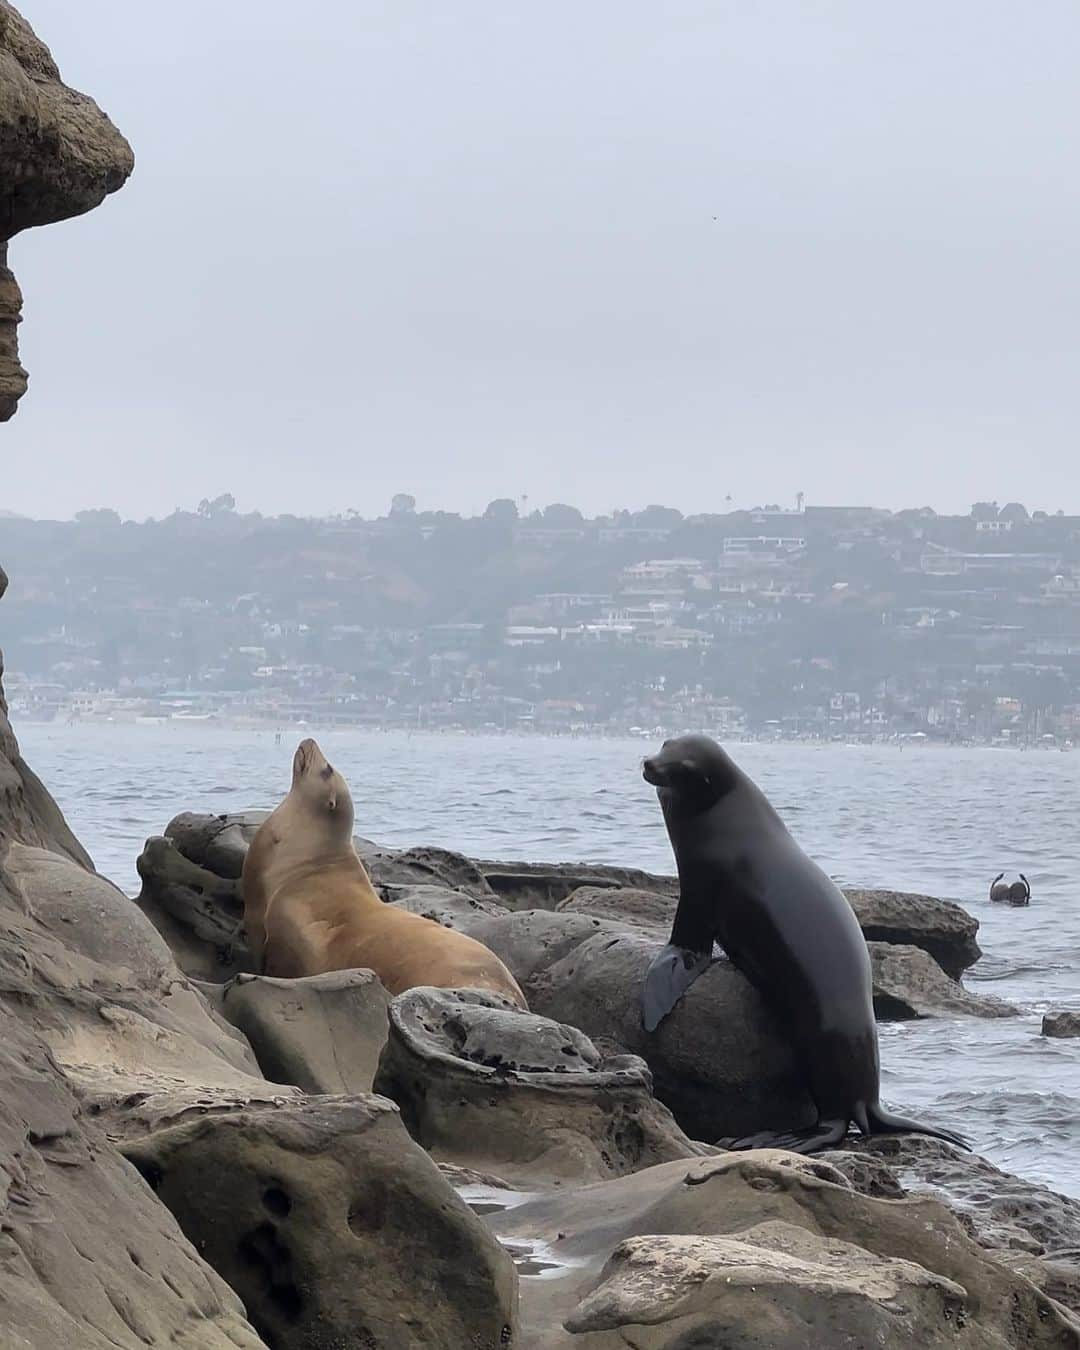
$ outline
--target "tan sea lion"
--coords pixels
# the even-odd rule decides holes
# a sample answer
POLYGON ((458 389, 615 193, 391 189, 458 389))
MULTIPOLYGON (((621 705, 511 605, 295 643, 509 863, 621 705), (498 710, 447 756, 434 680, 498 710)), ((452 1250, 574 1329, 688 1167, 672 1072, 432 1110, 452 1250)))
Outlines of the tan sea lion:
POLYGON ((422 917, 383 903, 374 889, 353 844, 354 808, 347 782, 328 762, 314 739, 305 739, 294 755, 291 792, 258 829, 244 861, 242 883, 248 940, 258 968, 268 975, 295 978, 355 967, 373 970, 391 995, 418 986, 485 989, 503 994, 522 1007, 527 1006, 518 984, 497 956, 476 940, 422 917))

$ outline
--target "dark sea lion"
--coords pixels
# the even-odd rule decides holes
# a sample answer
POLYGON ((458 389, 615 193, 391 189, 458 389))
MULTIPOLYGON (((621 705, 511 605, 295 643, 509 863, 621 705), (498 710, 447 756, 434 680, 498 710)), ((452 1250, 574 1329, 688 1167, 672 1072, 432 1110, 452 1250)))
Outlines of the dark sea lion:
POLYGON ((1018 873, 1019 880, 1011 884, 1008 891, 1008 902, 1014 906, 1025 906, 1030 904, 1031 890, 1027 879, 1024 874, 1018 873))
POLYGON ((643 993, 643 1022, 651 1032, 710 962, 714 939, 777 1013, 799 1053, 820 1119, 808 1129, 760 1134, 735 1141, 734 1148, 777 1147, 807 1153, 839 1143, 853 1121, 863 1134, 918 1132, 964 1145, 954 1134, 889 1114, 879 1104, 879 1055, 868 948, 852 909, 834 882, 802 852, 765 796, 714 740, 697 735, 668 740, 656 756, 644 761, 643 777, 656 787, 677 864, 681 893, 669 942, 648 968, 643 993))

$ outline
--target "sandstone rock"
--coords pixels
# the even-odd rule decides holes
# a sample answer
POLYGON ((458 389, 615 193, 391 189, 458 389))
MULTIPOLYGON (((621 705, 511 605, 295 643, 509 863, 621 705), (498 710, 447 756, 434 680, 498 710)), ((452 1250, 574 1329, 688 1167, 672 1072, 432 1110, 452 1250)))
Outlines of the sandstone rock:
POLYGON ((148 839, 136 863, 142 885, 136 903, 163 936, 185 974, 205 981, 222 982, 240 972, 250 971, 252 963, 243 930, 243 905, 238 881, 218 875, 187 858, 170 838, 155 837, 148 839))
MULTIPOLYGON (((806 1270, 792 1269, 788 1295, 771 1275, 760 1299, 751 1299, 745 1266, 740 1266, 738 1285, 748 1320, 725 1338, 713 1335, 708 1322, 672 1323, 682 1338, 648 1339, 667 1313, 661 1306, 652 1320, 613 1332, 592 1331, 580 1342, 563 1327, 591 1292, 617 1245, 629 1239, 688 1235, 738 1239, 777 1254, 792 1254, 791 1227, 808 1234, 802 1251, 807 1264, 817 1266, 823 1293, 835 1280, 870 1270, 860 1250, 897 1276, 894 1261, 921 1268, 930 1279, 922 1288, 962 1289, 963 1297, 950 1318, 918 1322, 919 1335, 884 1345, 908 1346, 938 1334, 950 1339, 927 1342, 990 1350, 1007 1347, 1044 1350, 1076 1344, 1080 1323, 1021 1276, 1000 1264, 967 1235, 959 1221, 937 1201, 921 1197, 898 1200, 875 1199, 856 1193, 834 1169, 819 1159, 762 1151, 658 1166, 628 1177, 537 1198, 488 1217, 490 1225, 524 1262, 544 1262, 543 1279, 522 1278, 523 1349, 568 1350, 581 1343, 591 1350, 624 1350, 627 1345, 678 1350, 726 1344, 758 1348, 881 1344, 875 1337, 884 1327, 863 1297, 852 1302, 853 1323, 846 1328, 833 1304, 825 1327, 848 1333, 848 1340, 815 1334, 800 1339, 773 1339, 773 1295, 787 1319, 811 1308, 803 1299, 816 1283, 806 1270)), ((718 1302, 702 1309, 706 1317, 723 1314, 718 1302)), ((763 1256, 762 1260, 774 1273, 780 1263, 763 1256)), ((904 1279, 899 1287, 909 1292, 916 1286, 904 1279)), ((793 1322, 776 1324, 787 1335, 793 1322)))
POLYGON ((516 1344, 516 1279, 511 1261, 422 1150, 409 1138, 393 1105, 379 1097, 316 1098, 279 1107, 212 1116, 159 1132, 129 1146, 127 1153, 203 1255, 242 1297, 253 1323, 276 1350, 312 1350, 316 1347, 376 1347, 380 1350, 496 1350, 516 1344))
POLYGON ((765 1345, 774 1350, 804 1350, 808 1346, 872 1345, 883 1350, 908 1350, 913 1345, 932 1347, 989 1344, 977 1334, 966 1334, 966 1289, 909 1261, 880 1257, 844 1241, 820 1237, 794 1224, 774 1221, 754 1226, 735 1237, 674 1235, 631 1238, 617 1246, 603 1272, 600 1285, 587 1296, 565 1323, 572 1333, 612 1332, 598 1344, 625 1345, 621 1329, 635 1327, 633 1343, 642 1350, 673 1350, 688 1345, 765 1345))
POLYGON ((465 931, 475 920, 484 916, 502 917, 508 912, 496 901, 477 898, 463 892, 433 885, 412 885, 404 886, 383 884, 380 888, 384 899, 395 906, 430 919, 445 926, 465 931))
POLYGON ((644 1062, 632 1055, 604 1059, 586 1036, 574 1028, 524 1012, 498 996, 481 992, 417 988, 398 997, 391 1006, 389 1039, 376 1077, 376 1091, 396 1100, 410 1134, 439 1160, 489 1171, 529 1187, 617 1176, 669 1159, 704 1155, 710 1150, 685 1138, 668 1111, 653 1098, 651 1079, 644 1062))
POLYGON ((184 1350, 255 1350, 264 1345, 247 1322, 239 1299, 196 1255, 168 1211, 158 1204, 139 1177, 81 1116, 71 1091, 40 1039, 0 1006, 0 1315, 4 1350, 144 1350, 148 1344, 171 1345, 184 1350))
POLYGON ((845 889, 845 894, 868 941, 919 947, 926 951, 949 976, 958 981, 964 971, 978 961, 981 951, 976 940, 979 922, 955 903, 921 895, 881 889, 845 889))
POLYGON ((221 1005, 223 1014, 247 1037, 265 1077, 275 1083, 292 1084, 310 1093, 355 1093, 371 1091, 382 1050, 387 1041, 389 995, 371 970, 346 970, 300 979, 284 979, 240 974, 223 987, 221 1005))
POLYGON ((585 864, 501 862, 482 861, 477 864, 488 884, 502 903, 512 910, 555 909, 575 892, 585 887, 596 889, 632 888, 677 897, 678 883, 675 877, 652 874, 636 869, 603 864, 585 864))
POLYGON ((125 1097, 145 1082, 244 1087, 261 1076, 245 1039, 217 1015, 178 970, 165 943, 137 907, 112 884, 59 855, 13 843, 4 862, 8 895, 17 895, 17 904, 5 906, 0 895, 0 996, 16 1016, 43 1037, 84 1100, 99 1106, 125 1097))
POLYGON ((665 943, 673 922, 678 902, 677 895, 660 893, 634 888, 583 886, 573 892, 555 907, 560 913, 579 913, 642 928, 654 934, 665 943))
POLYGON ((478 864, 458 853, 437 847, 421 846, 398 850, 380 848, 365 841, 357 840, 358 851, 375 886, 391 885, 412 887, 433 886, 462 891, 477 898, 491 900, 496 898, 478 864))
POLYGON ((1080 1201, 1059 1194, 1042 1185, 1010 1175, 979 1156, 925 1136, 907 1135, 903 1136, 876 1136, 870 1139, 851 1137, 839 1150, 818 1155, 822 1159, 843 1167, 844 1155, 878 1169, 883 1163, 909 1193, 943 1197, 955 1212, 969 1221, 976 1239, 986 1248, 1058 1259, 1080 1254, 1080 1201))
POLYGON ((974 994, 946 974, 932 957, 922 948, 882 942, 868 942, 873 978, 875 1015, 879 1021, 904 1020, 950 1014, 995 1018, 1018 1015, 1018 1008, 993 996, 974 994))
MULTIPOLYGON (((94 868, 91 859, 69 828, 61 812, 40 781, 23 759, 7 718, 7 705, 0 685, 0 857, 11 840, 46 848, 70 858, 86 869, 94 868)), ((0 599, 6 590, 7 578, 0 568, 0 599)), ((0 679, 3 674, 3 664, 0 656, 0 679)))
POLYGON ((6 240, 28 227, 44 225, 86 212, 122 186, 134 166, 131 148, 93 100, 65 86, 49 52, 19 13, 4 0, 0 0, 0 422, 11 417, 26 386, 26 373, 18 362, 16 335, 21 296, 7 264, 6 240))
POLYGON ((1071 1010, 1051 1011, 1044 1015, 1042 1022, 1042 1034, 1047 1037, 1058 1038, 1080 1037, 1080 1011, 1071 1010))
MULTIPOLYGON (((773 1127, 798 1127, 817 1119, 793 1054, 764 1001, 728 960, 718 960, 708 968, 654 1033, 645 1033, 641 1023, 639 993, 646 970, 656 951, 656 940, 634 930, 611 925, 575 941, 551 963, 534 972, 524 987, 531 1011, 572 1024, 595 1040, 615 1044, 645 1059, 653 1075, 656 1094, 690 1137, 707 1141, 773 1127)), ((492 923, 477 930, 505 961, 492 923)), ((575 926, 589 922, 584 915, 546 916, 575 926)), ((536 916, 515 915, 501 923, 508 926, 536 916)))
POLYGON ((188 860, 228 880, 239 880, 247 850, 259 827, 270 813, 266 811, 250 811, 242 813, 211 815, 186 812, 174 817, 166 827, 164 834, 188 860))

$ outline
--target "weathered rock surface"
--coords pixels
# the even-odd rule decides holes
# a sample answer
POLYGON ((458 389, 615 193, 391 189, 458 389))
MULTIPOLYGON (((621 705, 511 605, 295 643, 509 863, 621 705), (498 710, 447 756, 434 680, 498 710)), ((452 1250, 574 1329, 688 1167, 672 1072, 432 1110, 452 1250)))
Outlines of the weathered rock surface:
POLYGON ((239 974, 222 989, 220 1006, 225 1017, 247 1037, 265 1077, 273 1083, 292 1084, 310 1093, 370 1093, 387 1036, 390 997, 371 970, 346 970, 297 980, 239 974))
POLYGON ((61 855, 15 843, 4 860, 8 892, 19 898, 16 906, 0 907, 0 995, 16 1016, 44 1038, 83 1100, 99 1109, 150 1083, 245 1087, 262 1077, 245 1039, 211 1010, 203 997, 179 971, 166 944, 134 904, 112 884, 61 855))
MULTIPOLYGON (((847 889, 843 892, 851 905, 868 942, 921 948, 955 981, 982 955, 976 940, 978 921, 953 902, 916 894, 887 890, 847 889)), ((656 890, 592 885, 579 888, 556 906, 559 911, 588 914, 662 932, 665 940, 673 922, 677 903, 677 889, 656 890)))
POLYGON ((674 897, 678 894, 678 878, 648 873, 643 870, 604 864, 562 864, 481 861, 477 864, 488 884, 503 904, 511 910, 556 909, 575 892, 587 887, 595 890, 629 888, 674 897))
POLYGON ((653 1098, 651 1078, 643 1061, 631 1055, 604 1058, 588 1038, 575 1028, 527 1013, 494 994, 418 987, 398 997, 390 1008, 390 1034, 376 1080, 375 1090, 397 1101, 410 1134, 439 1160, 486 1171, 528 1187, 589 1181, 620 1175, 671 1159, 700 1156, 711 1151, 686 1139, 669 1112, 653 1098))
POLYGON ((211 815, 187 812, 174 816, 163 833, 185 858, 225 879, 239 881, 244 860, 251 842, 260 825, 270 813, 266 811, 250 811, 242 813, 211 815))
POLYGON ((392 1103, 375 1096, 313 1098, 277 1107, 214 1115, 155 1133, 128 1146, 128 1155, 207 1260, 243 1298, 252 1322, 276 1350, 315 1350, 324 1347, 369 1347, 381 1350, 498 1350, 516 1344, 516 1280, 511 1260, 425 1154, 409 1138, 392 1103))
POLYGON ((947 975, 932 957, 919 947, 872 941, 868 943, 872 969, 875 1013, 879 1021, 905 1020, 946 1014, 982 1017, 1005 1017, 1018 1015, 1018 1008, 993 996, 975 994, 947 975))
POLYGON ((998 1347, 1065 1347, 1077 1344, 1080 1323, 1022 1276, 997 1263, 941 1204, 925 1197, 882 1201, 855 1192, 835 1169, 818 1159, 765 1151, 662 1165, 626 1178, 535 1199, 490 1217, 490 1224, 517 1253, 520 1265, 544 1263, 543 1279, 522 1279, 523 1350, 615 1349, 686 1350, 723 1345, 796 1349, 811 1345, 953 1345, 989 1350, 998 1347), (628 1249, 603 1273, 619 1244, 637 1238, 628 1253, 667 1252, 672 1261, 638 1268, 637 1294, 621 1275, 628 1249), (761 1252, 726 1246, 697 1249, 703 1265, 681 1259, 693 1249, 655 1241, 672 1236, 728 1238, 761 1252), (873 1265, 896 1282, 896 1320, 880 1317, 890 1301, 870 1278, 873 1265), (731 1300, 713 1296, 716 1275, 733 1278, 731 1300), (906 1329, 907 1339, 879 1339, 891 1326, 906 1329))
POLYGON ((977 942, 978 920, 953 902, 917 894, 881 889, 848 889, 844 892, 868 941, 918 947, 927 952, 947 974, 956 980, 981 957, 981 951, 977 942))
MULTIPOLYGON (((908 1350, 912 1346, 987 1345, 980 1331, 968 1330, 964 1316, 966 1289, 907 1260, 879 1256, 844 1241, 821 1237, 791 1223, 772 1221, 744 1230, 735 1237, 673 1235, 630 1238, 619 1245, 606 1265, 599 1284, 568 1317, 565 1329, 574 1333, 633 1331, 633 1344, 643 1350, 673 1350, 689 1344, 770 1346, 772 1350, 802 1350, 808 1346, 872 1345, 883 1350, 908 1350)), ((610 1343, 628 1343, 620 1333, 610 1343)))
POLYGON ((144 1350, 149 1343, 195 1350, 255 1350, 263 1344, 246 1320, 239 1298, 198 1257, 171 1216, 155 1199, 131 1167, 81 1118, 76 1100, 40 1039, 0 1006, 0 1265, 0 1339, 6 1350, 119 1350, 144 1350))
POLYGON ((50 53, 19 13, 5 0, 0 0, 0 422, 11 418, 26 387, 26 373, 19 364, 16 337, 21 298, 13 276, 7 267, 6 241, 28 227, 44 225, 89 211, 122 185, 133 168, 133 156, 126 141, 92 99, 65 86, 50 53))
POLYGON ((1054 1038, 1065 1038, 1080 1037, 1080 1011, 1070 1010, 1063 1010, 1050 1012, 1044 1015, 1042 1022, 1042 1035, 1054 1038))
POLYGON ((136 864, 142 885, 136 903, 172 949, 181 968, 192 978, 220 983, 240 972, 250 972, 252 963, 243 930, 243 904, 238 880, 219 875, 187 857, 170 837, 153 837, 147 840, 136 864))

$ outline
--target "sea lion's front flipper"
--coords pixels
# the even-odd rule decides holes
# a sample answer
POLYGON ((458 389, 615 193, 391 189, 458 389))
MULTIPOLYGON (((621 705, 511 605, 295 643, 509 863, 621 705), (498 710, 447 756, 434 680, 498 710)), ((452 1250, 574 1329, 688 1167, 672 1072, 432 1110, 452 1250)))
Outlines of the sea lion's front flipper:
POLYGON ((866 1114, 869 1127, 869 1134, 884 1134, 913 1133, 941 1139, 970 1151, 970 1144, 961 1136, 943 1129, 931 1126, 891 1114, 876 1103, 867 1107, 866 1114))
POLYGON ((653 960, 646 973, 642 994, 642 1018, 645 1031, 652 1032, 674 1007, 686 991, 711 962, 711 951, 696 951, 669 943, 653 960))
POLYGON ((815 1126, 787 1132, 764 1132, 734 1140, 726 1146, 731 1150, 768 1149, 779 1149, 806 1154, 836 1145, 844 1139, 848 1128, 848 1121, 841 1119, 818 1121, 815 1126))

